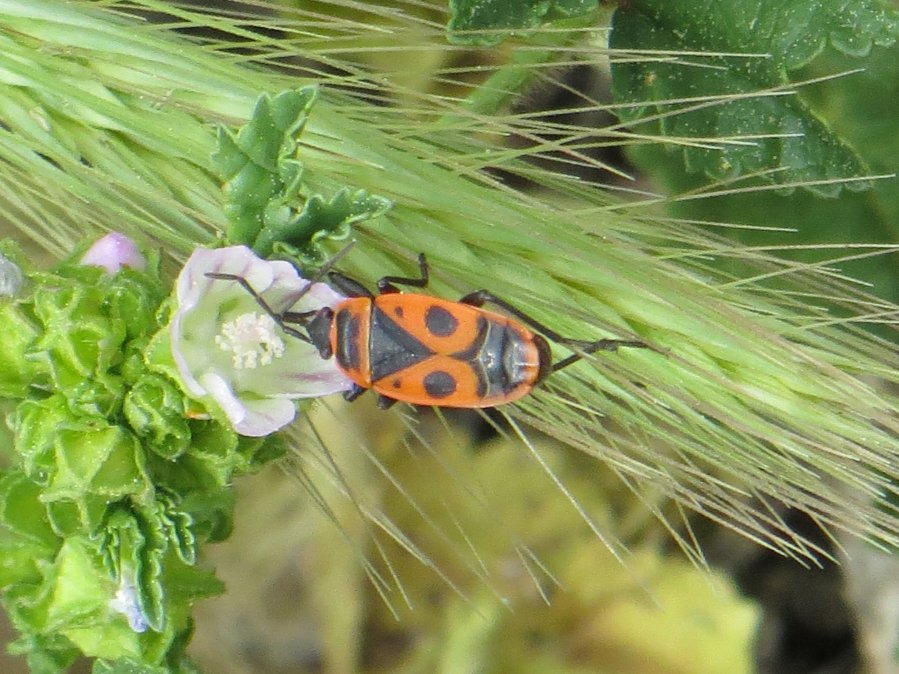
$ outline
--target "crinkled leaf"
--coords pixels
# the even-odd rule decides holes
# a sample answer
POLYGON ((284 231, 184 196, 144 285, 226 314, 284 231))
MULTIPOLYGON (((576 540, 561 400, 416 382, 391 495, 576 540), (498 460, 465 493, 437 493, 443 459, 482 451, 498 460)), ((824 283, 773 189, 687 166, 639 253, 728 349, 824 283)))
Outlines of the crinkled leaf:
POLYGON ((259 438, 239 436, 238 452, 247 457, 248 461, 247 471, 252 472, 285 455, 288 450, 287 442, 278 433, 259 438))
POLYGON ((106 566, 114 578, 133 584, 138 608, 146 625, 158 633, 166 629, 166 589, 163 577, 167 567, 179 564, 189 566, 197 561, 197 541, 193 532, 191 516, 179 507, 174 497, 160 492, 154 501, 140 506, 120 507, 111 513, 100 536, 100 546, 106 566))
POLYGON ((102 660, 96 660, 90 674, 173 674, 171 669, 164 667, 152 666, 140 661, 128 658, 122 658, 114 661, 102 660))
POLYGON ((186 495, 181 505, 182 509, 191 515, 192 523, 192 530, 197 538, 209 542, 216 542, 226 539, 230 534, 233 528, 233 514, 235 497, 233 490, 217 488, 206 491, 194 490, 186 495))
MULTIPOLYGON (((719 179, 764 172, 769 180, 778 184, 836 180, 861 176, 867 169, 852 148, 815 116, 800 96, 785 91, 790 83, 786 73, 807 63, 829 42, 835 48, 858 54, 866 54, 873 44, 887 44, 895 38, 897 23, 882 3, 860 0, 837 4, 805 0, 723 3, 706 3, 695 0, 673 3, 660 0, 641 0, 617 9, 609 45, 618 50, 701 51, 709 56, 685 56, 674 59, 619 62, 613 65, 613 92, 617 102, 629 104, 618 113, 636 132, 696 140, 691 144, 679 143, 687 169, 719 179), (747 56, 715 56, 716 52, 747 56)), ((835 195, 841 188, 833 184, 808 187, 824 195, 835 195)), ((855 189, 869 186, 867 182, 853 183, 855 189)))
POLYGON ((45 509, 40 497, 41 493, 40 487, 20 472, 14 471, 0 477, 0 523, 9 533, 13 534, 16 541, 20 544, 26 539, 39 547, 45 548, 48 553, 55 553, 60 541, 47 521, 45 509))
POLYGON ((307 199, 298 213, 283 203, 273 204, 266 214, 265 225, 257 242, 257 246, 290 256, 302 262, 321 263, 325 255, 319 244, 325 239, 342 240, 349 236, 353 224, 379 216, 389 210, 391 203, 386 199, 370 194, 363 190, 352 192, 343 188, 328 201, 316 194, 307 199))
POLYGON ((92 543, 84 537, 73 536, 65 540, 54 560, 41 566, 42 579, 39 584, 19 585, 5 594, 4 599, 17 628, 25 634, 20 641, 20 647, 45 651, 41 657, 43 667, 47 667, 47 671, 57 671, 52 663, 67 662, 73 643, 84 655, 114 657, 140 654, 138 637, 124 621, 110 620, 112 613, 109 603, 114 591, 113 581, 106 573, 92 543))
POLYGON ((4 346, 0 351, 0 396, 7 398, 21 398, 26 395, 30 386, 40 383, 39 376, 41 369, 33 360, 26 357, 32 345, 40 334, 32 319, 23 312, 21 305, 5 298, 0 305, 0 342, 4 346))
POLYGON ((597 0, 450 0, 449 40, 461 44, 494 45, 500 42, 513 32, 535 27, 546 21, 583 15, 595 10, 598 4, 597 0))
POLYGON ((21 637, 8 645, 9 652, 14 655, 22 655, 26 657, 30 674, 61 674, 67 670, 80 654, 78 649, 64 636, 60 634, 29 634, 21 637))
POLYGON ((112 593, 113 583, 105 573, 92 547, 79 537, 73 537, 66 540, 57 559, 52 585, 53 589, 47 613, 47 630, 57 629, 79 647, 85 655, 109 657, 139 654, 137 635, 122 621, 110 621, 109 603, 112 593), (97 638, 102 633, 103 639, 97 638))
POLYGON ((142 508, 144 515, 148 520, 157 522, 162 534, 168 545, 175 553, 180 561, 187 565, 192 565, 196 563, 198 551, 197 547, 198 543, 192 529, 193 521, 191 515, 180 508, 176 498, 160 491, 154 504, 142 508))
POLYGON ((246 471, 248 463, 247 457, 237 452, 238 442, 238 436, 232 430, 217 422, 209 422, 193 424, 193 441, 187 456, 201 464, 205 473, 220 487, 230 484, 233 474, 246 471))
POLYGON ((263 226, 263 215, 270 202, 284 195, 286 191, 296 191, 300 171, 295 162, 296 142, 304 127, 317 94, 315 87, 304 88, 282 92, 273 98, 266 93, 259 98, 250 121, 235 134, 224 127, 219 129, 219 148, 212 158, 215 169, 225 183, 226 211, 229 221, 228 240, 252 246, 263 226), (282 173, 281 164, 290 161, 287 177, 282 173))
POLYGON ((42 623, 38 625, 39 629, 48 631, 91 622, 101 615, 107 615, 107 605, 111 595, 112 581, 105 574, 91 548, 83 537, 74 536, 65 540, 52 566, 48 571, 44 586, 45 592, 41 604, 43 610, 42 623))
POLYGON ((130 497, 140 502, 146 501, 153 493, 153 485, 144 467, 144 455, 134 436, 119 426, 105 426, 99 419, 58 431, 54 444, 57 469, 43 495, 54 527, 62 535, 80 532, 92 533, 101 525, 108 504, 130 497))
POLYGON ((123 321, 128 339, 132 339, 146 334, 157 327, 156 314, 160 304, 165 297, 165 292, 157 276, 136 271, 126 267, 113 275, 104 277, 104 300, 106 309, 111 318, 123 321))
MULTIPOLYGON (((304 166, 298 158, 298 141, 316 97, 315 87, 305 87, 300 89, 284 91, 273 98, 266 94, 259 99, 250 122, 235 133, 223 128, 219 131, 219 147, 212 160, 224 184, 226 203, 225 210, 229 220, 228 241, 251 246, 262 258, 271 255, 277 244, 283 244, 298 259, 305 260, 304 250, 323 237, 346 238, 352 223, 379 215, 389 208, 389 202, 361 191, 350 194, 348 189, 341 189, 328 201, 317 193, 304 194, 304 166)), ((321 256, 313 252, 311 257, 318 260, 321 256)))
POLYGON ((41 569, 50 563, 56 555, 61 542, 48 524, 45 506, 39 501, 40 491, 38 485, 26 478, 21 472, 13 471, 0 478, 0 590, 5 591, 15 584, 35 585, 40 583, 42 577, 41 569))
POLYGON ((60 280, 54 281, 46 275, 36 289, 33 297, 34 311, 44 327, 44 334, 34 343, 30 357, 48 368, 55 387, 64 392, 69 399, 85 412, 104 415, 112 412, 120 403, 123 392, 121 378, 110 370, 122 357, 122 348, 127 332, 124 318, 111 318, 107 315, 106 298, 101 290, 84 284, 60 280))
POLYGON ((169 460, 173 460, 186 451, 190 444, 191 437, 188 422, 185 416, 185 409, 183 395, 177 387, 164 377, 152 374, 144 374, 130 389, 125 397, 123 409, 126 419, 138 437, 142 439, 150 450, 169 460))
POLYGON ((71 411, 66 400, 62 395, 55 394, 47 398, 40 400, 26 399, 19 404, 10 419, 15 433, 14 448, 20 458, 23 470, 29 478, 42 485, 46 485, 56 472, 55 439, 58 432, 69 425, 78 423, 78 417, 71 411))
MULTIPOLYGON (((863 193, 846 193, 836 200, 822 200, 806 190, 797 190, 788 195, 776 194, 769 190, 758 190, 706 198, 674 201, 667 207, 673 215, 686 219, 747 225, 751 227, 727 229, 727 236, 749 246, 785 247, 777 255, 805 263, 816 263, 833 256, 833 247, 817 250, 796 244, 848 245, 863 241, 873 244, 888 244, 899 240, 899 192, 896 179, 874 181, 874 189, 863 193), (770 227, 785 228, 783 232, 770 231, 770 227)), ((824 113, 835 130, 846 136, 876 175, 899 174, 899 134, 895 133, 895 101, 899 99, 899 43, 888 47, 874 49, 864 63, 865 71, 824 83, 807 93, 814 107, 824 113)), ((877 296, 899 302, 899 253, 840 261, 840 272, 866 283, 877 296)), ((631 156, 638 165, 651 168, 654 180, 672 194, 688 194, 702 189, 702 177, 697 174, 685 174, 679 161, 674 163, 656 146, 643 146, 632 151, 631 156)), ((853 58, 831 50, 802 71, 803 78, 846 70, 856 64, 853 58)), ((738 277, 749 273, 739 267, 739 260, 732 259, 726 262, 738 277)))

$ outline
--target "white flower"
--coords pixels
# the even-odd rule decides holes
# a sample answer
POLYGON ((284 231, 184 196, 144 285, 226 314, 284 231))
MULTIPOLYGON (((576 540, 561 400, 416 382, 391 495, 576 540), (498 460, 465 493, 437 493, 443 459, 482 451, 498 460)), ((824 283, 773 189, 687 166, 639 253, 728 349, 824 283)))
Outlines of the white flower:
POLYGON ((283 332, 255 298, 236 281, 208 278, 207 273, 225 273, 240 276, 258 293, 275 313, 315 311, 325 306, 335 307, 344 298, 322 282, 317 284, 297 302, 297 298, 310 282, 299 277, 295 268, 287 262, 262 260, 244 245, 219 249, 197 249, 188 260, 177 281, 176 294, 178 305, 170 326, 172 353, 186 390, 197 398, 210 397, 217 403, 239 434, 256 437, 270 434, 292 421, 296 411, 292 399, 327 395, 350 388, 352 383, 337 367, 333 359, 323 360, 313 345, 283 332))
POLYGON ((139 250, 136 244, 126 235, 116 232, 112 232, 97 240, 88 250, 80 260, 80 264, 88 266, 96 266, 104 268, 110 274, 116 274, 124 265, 142 272, 146 266, 146 260, 139 250))

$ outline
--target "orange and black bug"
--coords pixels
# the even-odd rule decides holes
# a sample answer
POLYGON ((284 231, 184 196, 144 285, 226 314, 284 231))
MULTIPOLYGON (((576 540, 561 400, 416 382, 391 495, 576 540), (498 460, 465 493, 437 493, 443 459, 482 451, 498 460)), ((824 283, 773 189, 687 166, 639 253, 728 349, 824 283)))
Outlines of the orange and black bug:
POLYGON ((344 396, 350 402, 369 389, 377 393, 379 407, 386 408, 399 401, 420 405, 465 408, 491 407, 519 399, 554 372, 573 364, 587 354, 602 350, 615 351, 620 347, 649 348, 642 341, 605 339, 589 341, 565 338, 487 290, 475 291, 454 302, 422 294, 400 292, 398 285, 425 288, 429 279, 427 260, 422 252, 419 257, 420 278, 386 276, 379 280, 377 296, 357 281, 335 271, 327 274, 333 286, 348 297, 333 308, 326 307, 314 312, 274 312, 242 276, 209 272, 208 277, 238 281, 285 332, 313 344, 324 359, 335 357, 337 365, 355 384, 344 396), (553 363, 547 339, 577 350, 574 354, 553 363), (509 316, 482 309, 487 302, 502 308, 509 316), (303 326, 306 335, 293 326, 303 326))

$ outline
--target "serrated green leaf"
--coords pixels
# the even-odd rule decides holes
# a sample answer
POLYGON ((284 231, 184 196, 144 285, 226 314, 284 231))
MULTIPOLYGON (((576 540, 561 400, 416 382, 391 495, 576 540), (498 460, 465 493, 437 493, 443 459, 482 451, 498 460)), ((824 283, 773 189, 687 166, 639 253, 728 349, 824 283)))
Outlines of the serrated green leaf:
POLYGON ((230 534, 233 528, 233 516, 235 497, 233 490, 219 489, 214 489, 206 491, 194 491, 187 494, 181 505, 185 512, 190 513, 192 518, 194 535, 199 539, 210 542, 216 542, 226 539, 230 534))
POLYGON ((145 502, 153 493, 153 487, 144 465, 144 454, 134 437, 120 426, 107 426, 98 419, 58 431, 54 443, 56 465, 54 474, 41 498, 48 504, 48 512, 57 531, 63 535, 79 532, 94 533, 104 519, 107 505, 129 497, 138 502, 145 502))
POLYGON ((178 388, 167 379, 156 374, 144 374, 130 388, 124 399, 123 411, 128 422, 136 435, 144 441, 149 449, 165 459, 174 460, 188 449, 191 438, 189 425, 185 415, 184 397, 178 388))
MULTIPOLYGON (((127 333, 126 320, 108 316, 105 296, 100 287, 42 274, 33 297, 34 312, 43 325, 44 333, 33 344, 29 357, 49 370, 54 387, 64 392, 71 402, 86 413, 104 415, 109 414, 120 405, 123 390, 121 377, 109 370, 122 359, 122 349, 127 333)), ((93 273, 99 278, 99 272, 92 268, 84 273, 93 273)))
POLYGON ((262 257, 270 256, 275 250, 299 260, 320 260, 322 256, 315 243, 325 237, 338 239, 348 237, 350 224, 382 214, 391 205, 386 200, 358 191, 349 196, 349 189, 340 189, 327 203, 320 194, 303 194, 304 167, 298 156, 298 138, 305 125, 316 95, 314 86, 283 92, 274 97, 263 95, 258 101, 251 121, 236 133, 221 128, 219 135, 219 148, 212 160, 225 183, 226 209, 230 224, 227 237, 230 242, 248 244, 262 257))
MULTIPOLYGON (((616 10, 609 46, 621 50, 700 51, 710 55, 653 61, 620 62, 613 65, 613 92, 617 102, 629 104, 619 112, 636 132, 696 140, 691 144, 679 143, 687 170, 703 173, 715 179, 729 179, 758 172, 777 184, 840 180, 865 175, 866 167, 851 147, 824 124, 797 95, 773 95, 790 83, 786 73, 809 62, 828 42, 836 48, 865 54, 872 44, 885 44, 895 39, 896 21, 880 3, 859 0, 837 6, 812 0, 774 1, 742 3, 667 2, 644 0, 616 10), (747 56, 722 56, 714 53, 743 54, 747 56), (651 122, 640 123, 642 117, 653 117, 651 122)), ((830 197, 841 189, 838 184, 809 185, 809 189, 830 197)), ((853 190, 869 187, 869 182, 851 183, 853 190)))
POLYGON ((321 263, 325 256, 320 244, 323 240, 344 240, 349 236, 353 224, 382 215, 391 207, 391 202, 362 190, 351 192, 347 189, 341 189, 329 200, 318 194, 308 197, 299 213, 284 203, 273 203, 266 213, 265 224, 256 243, 257 247, 292 257, 304 263, 321 263))
MULTIPOLYGON (((247 468, 248 458, 236 451, 238 444, 238 436, 232 430, 217 422, 200 422, 192 424, 192 444, 186 456, 198 462, 206 475, 206 479, 221 487, 229 485, 234 474, 244 472, 247 468)), ((206 481, 202 479, 201 484, 206 481)))
POLYGON ((228 239, 232 242, 252 246, 263 226, 263 215, 270 201, 283 194, 287 188, 295 189, 296 168, 289 172, 289 185, 285 185, 280 164, 286 161, 294 161, 297 139, 305 124, 317 94, 314 86, 282 92, 273 98, 267 94, 262 95, 257 102, 251 121, 236 133, 224 128, 219 129, 219 147, 211 159, 215 169, 224 182, 226 201, 225 210, 229 220, 228 239))
POLYGON ((450 0, 449 40, 457 43, 489 46, 497 44, 514 31, 529 29, 549 20, 579 16, 594 11, 598 4, 597 0, 450 0))
POLYGON ((14 448, 20 458, 24 472, 32 480, 41 485, 47 484, 56 471, 56 459, 54 449, 56 434, 70 424, 77 423, 78 419, 71 411, 65 398, 58 393, 41 400, 24 399, 17 407, 10 419, 15 433, 14 448))

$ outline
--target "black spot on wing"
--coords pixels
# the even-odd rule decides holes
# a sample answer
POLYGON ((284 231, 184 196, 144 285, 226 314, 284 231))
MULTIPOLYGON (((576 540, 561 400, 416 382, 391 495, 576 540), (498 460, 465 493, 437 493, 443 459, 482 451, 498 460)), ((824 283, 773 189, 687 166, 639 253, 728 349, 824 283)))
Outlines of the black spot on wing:
POLYGON ((456 391, 457 383, 454 377, 445 371, 436 370, 429 373, 424 377, 423 382, 424 388, 428 395, 434 398, 439 399, 445 398, 452 395, 456 391))
POLYGON ((431 356, 434 352, 395 322, 375 304, 372 312, 369 348, 372 381, 376 381, 396 373, 431 356))
POLYGON ((457 330, 459 323, 458 319, 449 311, 443 307, 435 305, 430 307, 426 310, 425 317, 425 324, 429 332, 434 335, 440 337, 447 337, 453 334, 457 330))

